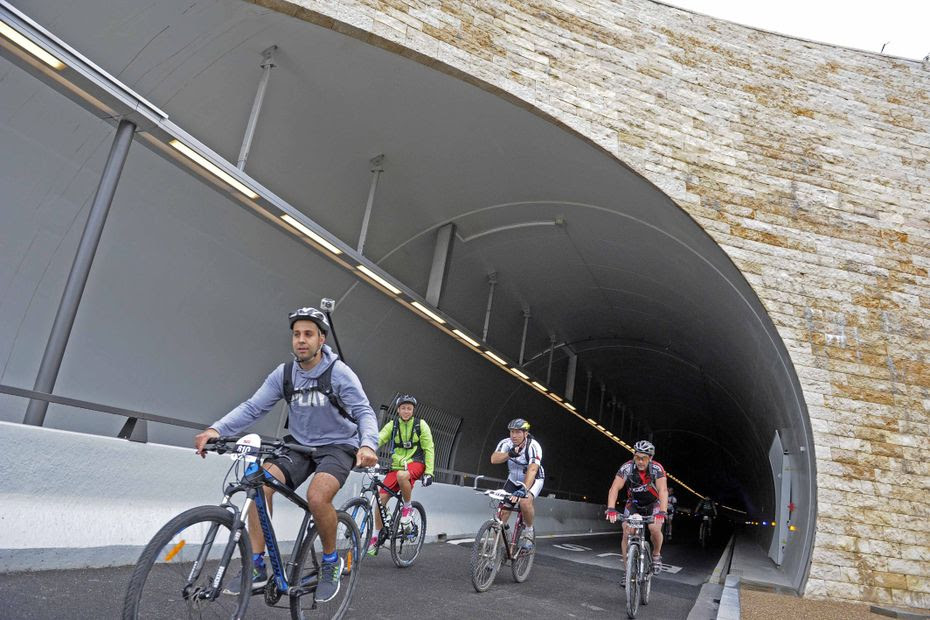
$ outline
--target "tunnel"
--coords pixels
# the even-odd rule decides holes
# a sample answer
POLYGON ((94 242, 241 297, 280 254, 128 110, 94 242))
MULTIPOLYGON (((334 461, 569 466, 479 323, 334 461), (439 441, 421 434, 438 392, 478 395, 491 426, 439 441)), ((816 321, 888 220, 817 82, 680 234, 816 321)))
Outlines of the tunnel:
MULTIPOLYGON (((174 122, 228 162, 236 162, 262 70, 263 52, 277 45, 245 173, 380 269, 381 274, 422 298, 479 346, 471 346, 276 222, 272 222, 137 136, 129 155, 55 387, 65 395, 209 424, 250 395, 269 371, 289 355, 285 315, 295 307, 335 298, 334 322, 345 359, 357 371, 375 408, 397 392, 409 392, 462 423, 448 470, 502 476, 487 460, 511 418, 526 417, 544 450, 548 491, 599 504, 634 440, 651 439, 685 506, 709 494, 736 520, 773 519, 779 477, 769 459, 774 448, 791 455, 790 490, 798 533, 785 544, 783 569, 800 586, 810 563, 816 505, 813 441, 805 401, 788 351, 751 284, 697 220, 630 166, 547 113, 446 66, 397 49, 374 46, 330 27, 241 2, 170 2, 17 3, 20 10, 159 108, 174 122), (503 366, 480 352, 486 349, 507 363, 503 366), (528 381, 506 371, 521 368, 528 381)), ((7 59, 2 60, 1 111, 0 193, 4 198, 0 318, 0 382, 31 386, 113 130, 112 120, 81 107, 7 59)), ((123 420, 113 416, 52 404, 45 425, 115 436, 123 420)), ((193 431, 150 423, 147 441, 187 446, 193 431)), ((1 395, 3 420, 22 421, 24 401, 1 395)), ((269 415, 259 429, 273 434, 279 418, 269 415)), ((760 541, 768 547, 771 531, 761 530, 760 541)))

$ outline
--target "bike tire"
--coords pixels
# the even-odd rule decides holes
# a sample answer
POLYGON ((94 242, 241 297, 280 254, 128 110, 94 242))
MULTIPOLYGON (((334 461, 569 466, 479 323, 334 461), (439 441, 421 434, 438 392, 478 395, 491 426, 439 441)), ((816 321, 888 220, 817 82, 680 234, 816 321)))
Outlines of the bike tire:
POLYGON ((629 618, 635 618, 638 612, 640 601, 640 587, 639 583, 640 561, 640 556, 641 551, 638 545, 630 545, 627 552, 626 577, 626 610, 629 618))
MULTIPOLYGON (((531 571, 535 555, 535 544, 532 549, 526 550, 519 547, 524 528, 521 523, 521 526, 515 534, 515 538, 518 546, 514 557, 511 562, 511 570, 514 581, 518 583, 522 583, 526 581, 531 571)), ((535 531, 532 536, 533 542, 535 543, 535 531)))
POLYGON ((373 514, 370 501, 362 497, 357 497, 347 500, 339 510, 348 514, 356 524, 359 532, 361 546, 359 556, 357 560, 360 564, 366 556, 372 538, 374 525, 373 514))
POLYGON ((252 564, 249 538, 243 533, 236 544, 235 550, 223 574, 228 576, 237 565, 241 569, 238 595, 234 598, 221 592, 213 601, 193 601, 183 593, 194 562, 203 548, 202 542, 213 532, 213 539, 195 585, 195 592, 210 585, 219 568, 220 558, 232 533, 234 517, 229 510, 216 505, 195 507, 174 517, 158 531, 144 549, 132 572, 125 596, 122 616, 124 620, 143 620, 148 617, 189 617, 193 618, 214 617, 220 618, 241 617, 245 615, 251 595, 252 564))
POLYGON ((642 563, 645 567, 640 585, 640 601, 643 606, 648 605, 650 599, 651 589, 651 580, 653 576, 653 566, 652 561, 651 548, 647 546, 643 549, 644 557, 642 563))
POLYGON ((400 518, 396 518, 391 537, 391 557, 397 567, 404 568, 411 566, 419 555, 424 543, 427 525, 425 509, 419 502, 413 501, 411 505, 412 511, 412 534, 405 533, 400 518))
POLYGON ((359 532, 354 520, 345 512, 337 511, 336 551, 344 563, 338 595, 327 602, 314 603, 314 598, 322 556, 322 547, 318 531, 315 525, 309 530, 305 539, 297 553, 292 571, 288 579, 290 586, 288 591, 290 611, 292 620, 303 620, 310 617, 341 619, 348 610, 358 579, 360 565, 358 561, 361 545, 359 532))
POLYGON ((699 537, 701 549, 706 549, 707 543, 706 522, 702 520, 700 527, 699 537))
POLYGON ((478 593, 487 591, 493 583, 497 573, 500 568, 504 558, 505 552, 500 540, 501 534, 498 524, 493 520, 487 520, 479 529, 473 544, 470 564, 472 585, 478 593))

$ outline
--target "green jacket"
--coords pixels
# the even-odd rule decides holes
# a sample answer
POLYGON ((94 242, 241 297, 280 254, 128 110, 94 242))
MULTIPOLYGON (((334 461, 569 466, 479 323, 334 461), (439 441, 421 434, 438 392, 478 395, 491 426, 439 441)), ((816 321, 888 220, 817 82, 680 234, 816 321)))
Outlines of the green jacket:
MULTIPOLYGON (((414 431, 414 422, 416 415, 406 422, 398 418, 399 426, 398 432, 399 436, 395 441, 391 465, 391 470, 404 470, 408 462, 423 462, 425 466, 425 474, 432 475, 434 466, 434 444, 430 428, 426 422, 421 419, 420 424, 421 435, 416 438, 414 431), (402 442, 413 441, 413 446, 408 449, 403 447, 402 442)), ((394 424, 393 420, 384 425, 379 432, 379 447, 390 443, 394 424)))

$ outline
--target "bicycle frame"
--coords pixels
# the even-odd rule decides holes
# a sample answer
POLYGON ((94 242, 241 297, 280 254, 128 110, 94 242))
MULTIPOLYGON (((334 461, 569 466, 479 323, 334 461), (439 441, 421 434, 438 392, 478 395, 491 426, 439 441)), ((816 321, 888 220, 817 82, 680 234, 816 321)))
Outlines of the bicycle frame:
POLYGON ((640 559, 639 572, 639 582, 645 581, 647 572, 647 568, 651 570, 651 566, 647 566, 647 562, 651 564, 651 543, 645 533, 647 523, 644 519, 633 523, 627 518, 626 523, 632 530, 627 537, 627 555, 635 544, 642 551, 639 555, 640 559))
MULTIPOLYGON (((278 544, 267 508, 262 487, 267 485, 303 510, 304 516, 298 532, 291 558, 295 558, 306 535, 314 522, 306 501, 256 463, 249 464, 243 477, 238 483, 229 483, 220 506, 232 510, 235 516, 233 534, 224 551, 221 565, 227 566, 246 524, 242 514, 248 514, 251 502, 255 503, 275 581, 279 592, 287 593, 290 588, 278 544), (246 492, 246 499, 241 509, 231 502, 232 496, 241 492, 246 492)), ((221 572, 216 578, 211 599, 215 599, 219 592, 219 582, 223 576, 221 572)), ((294 568, 294 561, 288 563, 288 567, 294 568)), ((199 557, 194 570, 200 563, 199 557)))

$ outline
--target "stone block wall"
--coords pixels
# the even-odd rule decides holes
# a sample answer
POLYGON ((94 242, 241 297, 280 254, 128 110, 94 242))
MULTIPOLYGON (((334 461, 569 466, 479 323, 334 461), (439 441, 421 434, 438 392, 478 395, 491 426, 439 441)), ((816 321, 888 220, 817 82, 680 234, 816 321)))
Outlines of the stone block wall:
POLYGON ((739 267, 767 309, 792 358, 811 417, 817 461, 818 528, 806 596, 930 608, 930 503, 930 312, 930 65, 800 40, 735 25, 646 0, 565 2, 364 0, 256 0, 260 4, 345 33, 409 57, 487 89, 578 133, 654 183, 699 223, 739 267))

